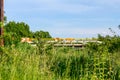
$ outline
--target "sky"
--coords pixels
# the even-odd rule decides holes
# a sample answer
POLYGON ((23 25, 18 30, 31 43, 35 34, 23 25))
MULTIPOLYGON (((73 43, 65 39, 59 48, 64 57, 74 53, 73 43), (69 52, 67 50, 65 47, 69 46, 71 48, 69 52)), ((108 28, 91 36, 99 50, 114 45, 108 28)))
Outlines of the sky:
POLYGON ((7 16, 8 23, 9 21, 24 22, 30 26, 30 30, 34 32, 37 31, 43 30, 44 31, 48 31, 52 37, 60 37, 64 38, 69 37, 80 38, 84 38, 97 37, 97 34, 106 35, 113 35, 108 28, 112 28, 116 33, 116 34, 120 34, 120 29, 119 31, 118 26, 120 23, 120 0, 4 0, 5 16, 7 16))

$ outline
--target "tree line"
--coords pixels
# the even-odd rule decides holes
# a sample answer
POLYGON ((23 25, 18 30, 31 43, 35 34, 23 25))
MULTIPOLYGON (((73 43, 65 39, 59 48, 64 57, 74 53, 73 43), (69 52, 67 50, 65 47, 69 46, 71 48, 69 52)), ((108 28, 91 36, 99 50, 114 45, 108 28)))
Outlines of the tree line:
POLYGON ((7 23, 4 25, 4 37, 3 35, 4 40, 4 44, 6 45, 10 45, 19 43, 22 37, 26 37, 38 39, 36 38, 52 38, 52 36, 48 33, 50 32, 39 30, 40 31, 36 31, 34 32, 30 31, 30 29, 29 25, 24 22, 19 22, 11 21, 7 23))

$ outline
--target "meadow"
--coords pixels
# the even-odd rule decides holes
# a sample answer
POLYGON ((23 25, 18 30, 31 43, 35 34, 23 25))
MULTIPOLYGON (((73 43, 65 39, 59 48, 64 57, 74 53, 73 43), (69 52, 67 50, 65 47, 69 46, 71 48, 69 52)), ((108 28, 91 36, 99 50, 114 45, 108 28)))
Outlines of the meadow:
POLYGON ((54 47, 53 44, 47 44, 46 42, 42 41, 40 41, 38 42, 36 47, 29 45, 31 44, 25 43, 18 43, 17 45, 13 45, 2 47, 0 47, 0 80, 120 80, 120 55, 120 40, 117 36, 117 38, 104 38, 103 42, 101 44, 95 43, 88 43, 84 49, 82 49, 71 47, 54 47))

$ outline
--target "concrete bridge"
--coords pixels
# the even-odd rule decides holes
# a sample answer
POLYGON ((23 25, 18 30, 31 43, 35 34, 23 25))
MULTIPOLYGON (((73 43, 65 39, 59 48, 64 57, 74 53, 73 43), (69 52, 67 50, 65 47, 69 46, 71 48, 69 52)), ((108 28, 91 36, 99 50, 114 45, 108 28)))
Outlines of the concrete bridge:
POLYGON ((85 44, 54 44, 55 47, 81 47, 79 48, 85 47, 85 44))

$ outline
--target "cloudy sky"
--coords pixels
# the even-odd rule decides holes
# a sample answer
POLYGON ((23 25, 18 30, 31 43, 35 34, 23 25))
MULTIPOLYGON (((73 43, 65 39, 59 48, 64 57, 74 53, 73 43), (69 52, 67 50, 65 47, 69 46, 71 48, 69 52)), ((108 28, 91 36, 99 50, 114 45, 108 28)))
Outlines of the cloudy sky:
MULTIPOLYGON (((79 37, 96 37, 98 33, 103 35, 110 34, 112 34, 111 33, 108 28, 112 28, 114 31, 118 32, 118 29, 117 27, 120 23, 120 0, 5 0, 5 14, 7 17, 8 21, 15 21, 20 22, 22 21, 28 24, 29 24, 31 30, 34 31, 42 30, 50 32, 50 34, 54 37, 74 37, 78 38, 79 37)), ((116 33, 118 34, 120 33, 116 33)))

